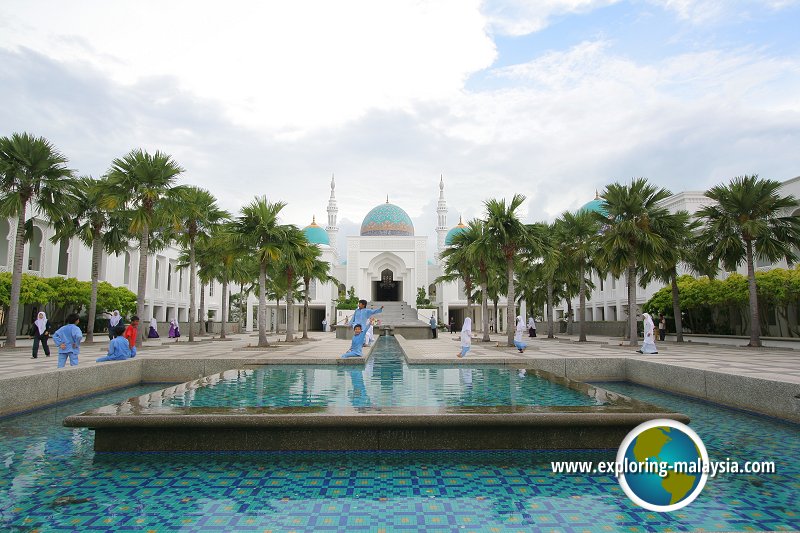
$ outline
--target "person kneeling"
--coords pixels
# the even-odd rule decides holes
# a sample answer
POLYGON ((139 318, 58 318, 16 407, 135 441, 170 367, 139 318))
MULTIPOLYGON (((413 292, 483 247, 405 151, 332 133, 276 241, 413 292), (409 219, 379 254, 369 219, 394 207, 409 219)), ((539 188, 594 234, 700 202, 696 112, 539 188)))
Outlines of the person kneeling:
POLYGON ((342 355, 341 358, 360 357, 363 355, 363 348, 366 332, 362 331, 362 326, 359 324, 355 324, 353 332, 354 333, 351 345, 350 350, 342 355))
POLYGON ((114 330, 115 338, 110 341, 108 354, 107 356, 96 359, 96 362, 126 360, 135 356, 130 347, 128 340, 124 337, 125 327, 121 326, 117 326, 114 330))

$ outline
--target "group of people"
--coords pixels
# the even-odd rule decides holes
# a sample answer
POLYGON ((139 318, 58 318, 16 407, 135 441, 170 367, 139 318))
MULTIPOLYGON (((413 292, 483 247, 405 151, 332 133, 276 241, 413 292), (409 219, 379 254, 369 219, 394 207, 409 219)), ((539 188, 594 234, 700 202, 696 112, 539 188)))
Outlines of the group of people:
POLYGON ((382 312, 384 305, 377 309, 366 309, 367 301, 361 298, 358 303, 358 307, 354 313, 348 325, 353 328, 353 337, 350 349, 340 356, 344 358, 363 356, 363 348, 369 345, 373 339, 373 323, 372 316, 382 312))
MULTIPOLYGON (((180 329, 178 321, 174 318, 170 319, 170 326, 168 332, 168 337, 176 340, 181 336, 180 329)), ((160 338, 158 331, 158 323, 155 317, 152 317, 150 323, 148 334, 148 338, 155 339, 160 338)))

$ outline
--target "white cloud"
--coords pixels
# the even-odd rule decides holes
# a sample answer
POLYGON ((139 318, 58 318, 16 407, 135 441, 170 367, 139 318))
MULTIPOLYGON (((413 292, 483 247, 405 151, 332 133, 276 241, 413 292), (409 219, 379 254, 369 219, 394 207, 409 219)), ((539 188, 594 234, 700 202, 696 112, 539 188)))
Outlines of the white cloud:
MULTIPOLYGON (((443 0, 435 2, 354 0, 335 2, 305 0, 288 2, 221 2, 188 0, 170 2, 148 1, 107 2, 100 0, 71 2, 22 0, 5 2, 0 7, 0 20, 6 19, 6 27, 0 34, 0 46, 12 49, 27 47, 64 62, 94 66, 115 81, 129 86, 153 76, 174 76, 181 90, 221 102, 229 116, 238 123, 290 139, 316 128, 358 118, 371 109, 410 109, 416 101, 450 96, 459 90, 469 75, 490 65, 495 56, 494 43, 486 36, 477 0, 443 0)), ((153 92, 156 103, 166 96, 153 92)))
POLYGON ((703 24, 726 18, 750 18, 750 10, 781 10, 798 4, 798 0, 671 0, 648 0, 654 4, 659 5, 677 14, 678 18, 697 24, 703 24))
POLYGON ((517 36, 525 35, 539 31, 548 26, 552 18, 567 14, 586 13, 598 8, 607 6, 619 2, 619 0, 488 0, 484 2, 483 9, 493 30, 499 34, 517 36))

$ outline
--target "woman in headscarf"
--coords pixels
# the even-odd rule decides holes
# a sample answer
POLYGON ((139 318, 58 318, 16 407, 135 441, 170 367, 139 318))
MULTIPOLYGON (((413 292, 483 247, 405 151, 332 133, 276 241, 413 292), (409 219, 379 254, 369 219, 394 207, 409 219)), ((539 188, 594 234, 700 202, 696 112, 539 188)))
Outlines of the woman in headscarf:
POLYGON ((37 315, 37 319, 34 321, 33 328, 33 337, 32 358, 38 358, 38 352, 40 341, 46 357, 50 357, 50 352, 48 344, 48 340, 52 329, 51 325, 44 312, 40 311, 37 315))
POLYGON ((111 315, 109 319, 108 333, 109 339, 115 338, 113 333, 116 327, 120 325, 124 325, 121 314, 119 310, 114 310, 111 315))
POLYGON ((154 316, 153 318, 151 318, 148 334, 148 338, 158 338, 160 337, 157 330, 157 321, 154 316))
POLYGON ((533 316, 530 316, 528 320, 527 326, 529 331, 529 336, 535 339, 536 335, 536 324, 535 320, 533 316))
POLYGON ((465 357, 467 353, 471 347, 471 319, 472 318, 468 317, 464 319, 463 327, 462 325, 460 340, 461 340, 461 350, 457 356, 457 357, 461 358, 465 357))
POLYGON ((174 338, 177 340, 178 337, 180 337, 180 332, 179 325, 175 318, 170 319, 170 326, 168 334, 169 338, 174 338))
POLYGON ((644 342, 640 350, 637 350, 638 353, 651 354, 658 354, 656 346, 654 333, 655 327, 652 317, 649 313, 643 313, 644 342))
POLYGON ((521 315, 517 317, 515 334, 514 339, 514 344, 520 353, 524 353, 524 351, 527 346, 522 340, 523 334, 525 330, 525 323, 521 315))

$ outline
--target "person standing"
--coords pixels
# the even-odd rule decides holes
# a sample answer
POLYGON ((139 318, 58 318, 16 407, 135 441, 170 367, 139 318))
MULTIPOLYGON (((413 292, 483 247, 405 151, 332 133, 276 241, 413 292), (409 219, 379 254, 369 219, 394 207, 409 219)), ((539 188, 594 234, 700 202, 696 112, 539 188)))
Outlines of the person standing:
POLYGON ((365 347, 371 345, 374 339, 374 319, 370 318, 368 322, 368 327, 366 331, 365 340, 364 345, 365 347))
POLYGON ((439 336, 438 335, 437 322, 435 316, 432 315, 429 322, 432 333, 432 338, 435 339, 439 336))
POLYGON ((109 319, 108 326, 108 336, 111 341, 114 337, 113 332, 116 327, 120 325, 124 326, 124 322, 121 315, 119 310, 114 310, 111 315, 109 319))
POLYGON ((322 330, 323 332, 327 332, 328 330, 328 325, 327 314, 326 316, 322 322, 322 330))
POLYGON ((461 351, 456 356, 460 358, 464 358, 471 347, 471 318, 468 317, 464 319, 460 337, 461 343, 461 351))
POLYGON ((455 322, 454 317, 451 317, 449 323, 449 327, 450 333, 453 333, 455 330, 455 322))
POLYGON ((640 350, 637 350, 638 353, 649 354, 657 354, 658 352, 656 347, 654 334, 655 326, 652 317, 649 313, 643 313, 644 342, 640 350))
POLYGON ((660 342, 665 340, 666 330, 666 319, 662 312, 659 316, 658 331, 659 329, 659 338, 660 342))
POLYGON ((150 324, 148 332, 148 338, 151 338, 156 339, 160 337, 157 330, 157 321, 155 317, 151 318, 150 324))
POLYGON ((525 328, 525 324, 522 316, 520 314, 517 318, 515 334, 514 339, 514 344, 520 353, 524 353, 524 351, 527 346, 522 340, 523 335, 525 328))
POLYGON ((38 354, 39 344, 41 343, 46 357, 50 357, 50 350, 48 345, 48 341, 52 327, 44 312, 39 312, 33 326, 33 337, 32 358, 38 358, 38 354))
POLYGON ((78 366, 78 356, 80 352, 80 344, 82 340, 83 334, 78 325, 80 321, 79 317, 75 312, 66 317, 66 324, 57 330, 53 335, 54 342, 58 347, 58 368, 64 368, 67 358, 70 362, 70 366, 78 366))
POLYGON ((135 356, 137 352, 136 347, 136 342, 138 335, 139 317, 135 315, 131 317, 131 323, 124 329, 123 337, 127 339, 132 353, 131 357, 135 356))
POLYGON ((358 306, 348 326, 353 327, 357 324, 361 325, 362 331, 366 333, 369 319, 375 314, 383 312, 384 305, 377 309, 366 309, 367 301, 363 299, 358 301, 358 306))
POLYGON ((493 332, 494 332, 494 319, 491 317, 490 316, 489 323, 489 327, 490 333, 493 332))
POLYGON ((168 334, 169 338, 173 338, 177 340, 180 336, 180 332, 179 325, 176 319, 174 318, 170 320, 170 326, 168 334))
POLYGON ((527 325, 529 333, 529 337, 534 338, 537 336, 536 333, 536 324, 535 320, 533 316, 530 316, 527 325))

